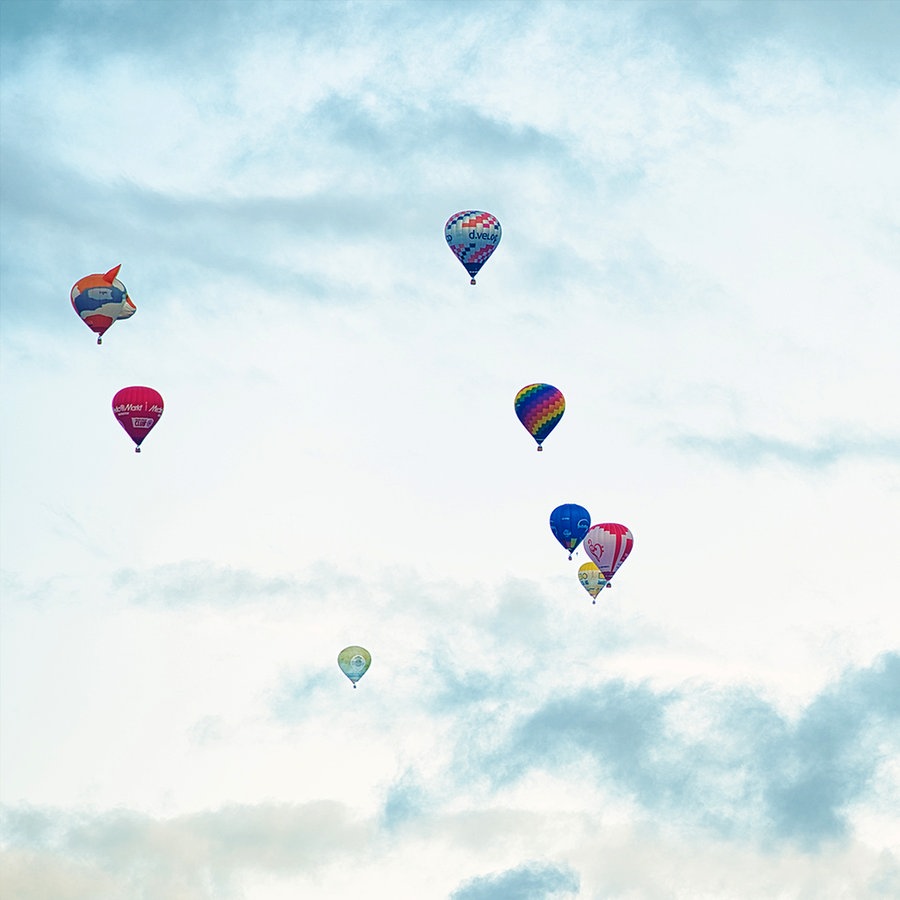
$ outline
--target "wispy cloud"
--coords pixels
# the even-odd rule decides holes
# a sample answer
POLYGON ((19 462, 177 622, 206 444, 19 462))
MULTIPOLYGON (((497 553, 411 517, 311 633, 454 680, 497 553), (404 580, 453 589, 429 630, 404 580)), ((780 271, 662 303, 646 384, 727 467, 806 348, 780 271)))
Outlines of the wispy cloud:
POLYGON ((580 882, 577 873, 565 866, 560 866, 549 863, 527 863, 512 869, 473 878, 452 893, 451 900, 547 900, 572 895, 579 890, 580 882))
POLYGON ((298 593, 312 588, 285 577, 263 577, 247 570, 233 569, 205 562, 188 560, 157 567, 147 572, 130 569, 119 569, 112 575, 111 582, 114 588, 123 592, 135 603, 169 606, 180 606, 202 604, 224 607, 240 603, 259 602, 285 596, 289 591, 298 593))
POLYGON ((697 435, 681 435, 672 442, 684 450, 705 454, 739 466, 755 466, 777 461, 804 468, 821 469, 846 460, 875 460, 900 461, 900 437, 886 436, 830 436, 811 443, 797 442, 752 433, 726 437, 716 438, 697 435))

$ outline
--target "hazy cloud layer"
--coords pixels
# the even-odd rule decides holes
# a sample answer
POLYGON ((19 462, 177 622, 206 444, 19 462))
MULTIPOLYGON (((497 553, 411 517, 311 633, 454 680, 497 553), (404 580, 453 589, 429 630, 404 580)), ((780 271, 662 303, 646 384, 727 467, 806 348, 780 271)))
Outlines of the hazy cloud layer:
MULTIPOLYGON (((617 886, 610 863, 594 868, 574 850, 581 832, 600 860, 650 842, 661 848, 670 842, 672 829, 688 829, 706 845, 733 854, 753 852, 771 880, 747 878, 744 890, 715 885, 718 862, 691 876, 723 896, 760 896, 792 867, 822 851, 847 867, 845 889, 860 896, 890 896, 900 883, 900 861, 890 853, 866 860, 849 841, 848 813, 874 792, 889 809, 900 788, 883 777, 897 759, 900 712, 900 657, 891 654, 864 670, 847 672, 790 721, 749 690, 725 693, 688 687, 661 694, 636 684, 610 683, 519 712, 491 757, 470 756, 471 774, 459 762, 431 776, 411 768, 387 790, 375 820, 343 804, 328 802, 235 806, 162 820, 128 811, 75 813, 33 808, 7 808, 3 816, 4 884, 11 889, 34 887, 38 896, 78 897, 95 891, 109 897, 161 894, 188 898, 242 896, 243 878, 250 872, 298 885, 337 865, 378 864, 407 840, 426 839, 451 858, 483 832, 488 853, 519 846, 545 829, 548 851, 559 843, 557 827, 511 799, 511 781, 525 782, 537 773, 581 772, 583 798, 602 797, 599 808, 568 812, 568 862, 532 861, 472 874, 445 894, 435 881, 435 895, 459 898, 576 896, 583 885, 611 897, 630 896, 637 881, 617 886), (614 810, 623 798, 637 803, 637 819, 660 831, 624 838, 609 819, 601 826, 597 817, 614 810), (495 806, 495 813, 477 813, 471 804, 477 795, 495 806)), ((808 886, 838 897, 833 874, 824 869, 808 886)), ((641 895, 664 897, 668 889, 650 879, 641 895)), ((672 846, 660 851, 664 868, 673 865, 672 846)), ((462 727, 458 754, 465 753, 466 727, 462 727)), ((423 876, 406 870, 407 885, 423 876)))
POLYGON ((2 618, 0 655, 3 889, 12 896, 59 898, 387 898, 864 898, 898 896, 900 630, 892 570, 898 521, 900 271, 897 258, 900 122, 899 5, 888 2, 731 3, 169 2, 2 2, 0 13, 0 315, 2 618), (550 510, 569 501, 634 530, 635 553, 594 605, 550 528, 550 510), (75 278, 116 265, 139 310, 97 345, 67 299, 75 278), (444 243, 446 216, 472 206, 498 214, 504 239, 474 287, 444 243), (138 457, 108 409, 116 389, 143 382, 164 394, 166 414, 138 457), (544 380, 565 391, 566 415, 540 454, 512 411, 517 389, 544 380), (335 665, 339 649, 366 645, 373 665, 355 690, 335 665))
POLYGON ((43 810, 19 810, 5 813, 3 831, 6 844, 3 884, 15 896, 96 896, 241 897, 236 876, 243 870, 261 870, 274 875, 301 871, 309 873, 341 859, 353 858, 354 849, 367 839, 368 827, 353 820, 352 810, 324 801, 300 807, 275 804, 227 808, 164 821, 124 810, 97 815, 65 815, 43 810))

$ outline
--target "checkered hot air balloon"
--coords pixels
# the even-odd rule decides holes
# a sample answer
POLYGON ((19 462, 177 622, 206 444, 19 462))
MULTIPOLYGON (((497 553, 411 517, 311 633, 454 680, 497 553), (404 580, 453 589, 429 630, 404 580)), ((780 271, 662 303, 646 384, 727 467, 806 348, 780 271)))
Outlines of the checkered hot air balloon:
POLYGON ((565 400, 561 391, 551 385, 543 383, 535 383, 523 387, 517 394, 515 400, 515 412, 521 423, 537 442, 537 450, 542 451, 542 443, 559 422, 565 410, 565 400))
POLYGON ((445 225, 445 238, 450 248, 470 275, 472 285, 476 284, 475 277, 499 244, 502 231, 498 219, 490 213, 476 210, 467 210, 456 213, 448 219, 445 225))

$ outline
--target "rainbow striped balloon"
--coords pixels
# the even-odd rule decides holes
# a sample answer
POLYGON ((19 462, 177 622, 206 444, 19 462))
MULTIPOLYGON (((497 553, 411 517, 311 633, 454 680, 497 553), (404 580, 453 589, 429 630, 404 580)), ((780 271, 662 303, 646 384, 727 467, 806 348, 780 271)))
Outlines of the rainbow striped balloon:
POLYGON ((517 417, 536 441, 538 451, 542 450, 541 444, 559 422, 565 410, 565 400, 562 392, 552 385, 541 383, 535 383, 522 388, 517 394, 515 400, 515 409, 517 417))

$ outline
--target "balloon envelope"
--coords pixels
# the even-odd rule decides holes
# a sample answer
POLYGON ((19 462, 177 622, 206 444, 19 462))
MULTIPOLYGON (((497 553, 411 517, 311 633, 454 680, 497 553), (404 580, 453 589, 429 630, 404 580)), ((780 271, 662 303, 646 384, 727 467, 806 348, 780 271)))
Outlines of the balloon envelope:
POLYGON ((576 504, 563 504, 554 509, 550 516, 550 529, 563 548, 570 551, 568 559, 572 558, 571 552, 577 548, 588 531, 590 524, 590 513, 583 507, 576 504))
POLYGON ((116 320, 129 318, 137 309, 129 296, 125 287, 117 277, 120 264, 104 274, 92 274, 79 279, 72 288, 70 297, 74 309, 91 330, 98 334, 98 343, 101 343, 102 336, 116 320))
POLYGON ((499 244, 502 232, 498 219, 492 214, 476 210, 467 210, 456 213, 445 222, 445 237, 449 247, 471 276, 471 284, 475 284, 475 277, 499 244))
POLYGON ((610 583, 612 577, 629 555, 633 547, 634 541, 632 533, 626 526, 615 523, 600 523, 591 527, 584 539, 584 549, 610 583))
POLYGON ((340 651, 338 658, 338 664, 341 670, 352 683, 355 689, 358 680, 365 674, 371 663, 371 657, 367 649, 357 646, 349 646, 340 651))
POLYGON ((535 383, 524 387, 516 394, 515 407, 516 414, 522 424, 538 444, 538 450, 542 450, 541 444, 559 422, 565 410, 565 400, 561 391, 551 385, 543 383, 535 383))
POLYGON ((607 582, 606 578, 594 562, 586 562, 579 567, 578 574, 578 578, 581 584, 596 602, 596 598, 601 590, 606 586, 607 582))
POLYGON ((158 421, 163 412, 164 406, 162 397, 155 389, 142 386, 131 386, 119 390, 113 398, 112 407, 114 415, 136 445, 135 452, 140 452, 140 445, 158 421))

